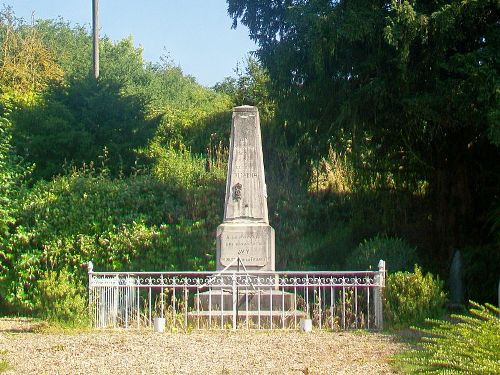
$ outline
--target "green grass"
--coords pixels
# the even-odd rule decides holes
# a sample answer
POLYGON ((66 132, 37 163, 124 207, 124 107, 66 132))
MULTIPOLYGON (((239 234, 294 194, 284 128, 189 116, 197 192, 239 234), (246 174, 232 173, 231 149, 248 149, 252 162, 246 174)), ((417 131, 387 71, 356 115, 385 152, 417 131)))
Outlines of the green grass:
POLYGON ((10 366, 7 360, 3 359, 1 359, 0 362, 0 373, 7 371, 10 367, 10 366))

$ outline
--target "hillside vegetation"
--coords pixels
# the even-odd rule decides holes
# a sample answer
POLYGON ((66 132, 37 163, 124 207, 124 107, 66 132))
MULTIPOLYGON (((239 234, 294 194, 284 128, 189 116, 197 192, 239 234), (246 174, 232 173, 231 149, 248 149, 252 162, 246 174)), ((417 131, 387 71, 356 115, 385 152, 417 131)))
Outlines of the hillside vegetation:
POLYGON ((114 42, 105 37, 101 41, 101 75, 97 81, 91 75, 91 37, 87 29, 58 20, 39 20, 31 25, 16 18, 12 10, 4 9, 0 16, 0 278, 0 309, 4 312, 37 312, 41 309, 40 288, 59 274, 77 291, 84 290, 88 261, 93 260, 96 270, 201 270, 214 268, 215 230, 222 219, 225 180, 232 106, 246 104, 258 106, 261 116, 270 220, 276 231, 277 269, 341 269, 375 267, 371 260, 384 257, 390 271, 414 270, 414 262, 447 280, 452 253, 459 248, 463 255, 468 299, 494 302, 500 264, 500 163, 500 145, 498 85, 498 15, 493 1, 393 2, 386 6, 369 2, 304 2, 290 7, 280 2, 256 3, 244 0, 228 0, 229 12, 235 22, 245 23, 261 48, 232 76, 209 88, 201 86, 167 58, 156 64, 146 62, 131 38, 114 42))

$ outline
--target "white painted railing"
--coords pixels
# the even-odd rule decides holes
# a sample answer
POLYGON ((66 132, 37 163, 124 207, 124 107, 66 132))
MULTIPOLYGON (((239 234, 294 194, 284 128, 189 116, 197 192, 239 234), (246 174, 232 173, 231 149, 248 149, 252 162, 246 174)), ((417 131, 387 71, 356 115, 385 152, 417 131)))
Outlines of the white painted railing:
POLYGON ((356 328, 381 329, 383 324, 381 291, 385 284, 385 261, 379 261, 379 271, 348 271, 344 272, 322 271, 307 272, 291 271, 262 272, 258 271, 182 272, 94 272, 91 261, 88 268, 89 282, 89 311, 93 327, 102 328, 153 328, 153 318, 165 318, 167 329, 241 329, 298 329, 301 319, 311 319, 315 329, 351 329, 356 328))

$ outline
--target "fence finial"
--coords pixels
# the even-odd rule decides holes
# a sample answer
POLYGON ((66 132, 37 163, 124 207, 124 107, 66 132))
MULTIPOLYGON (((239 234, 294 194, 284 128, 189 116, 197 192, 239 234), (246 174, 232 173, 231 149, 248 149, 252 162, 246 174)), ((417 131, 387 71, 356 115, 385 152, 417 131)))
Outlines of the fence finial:
POLYGON ((379 271, 383 272, 381 271, 385 271, 385 261, 383 260, 379 260, 378 266, 379 270, 379 271))

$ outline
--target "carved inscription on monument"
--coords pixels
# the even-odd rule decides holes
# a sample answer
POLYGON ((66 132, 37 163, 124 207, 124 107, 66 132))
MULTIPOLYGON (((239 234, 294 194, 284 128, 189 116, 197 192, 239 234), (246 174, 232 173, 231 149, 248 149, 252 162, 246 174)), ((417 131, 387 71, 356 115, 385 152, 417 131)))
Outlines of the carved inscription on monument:
POLYGON ((269 237, 265 230, 257 230, 249 231, 243 229, 239 231, 232 230, 221 233, 219 239, 222 250, 223 249, 220 260, 221 264, 226 265, 230 264, 235 259, 239 257, 246 266, 264 266, 268 260, 268 246, 267 239, 269 237))

